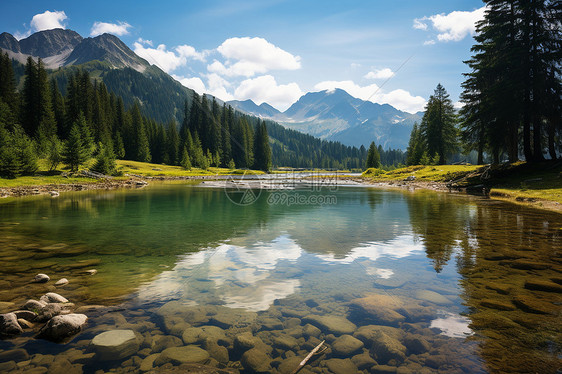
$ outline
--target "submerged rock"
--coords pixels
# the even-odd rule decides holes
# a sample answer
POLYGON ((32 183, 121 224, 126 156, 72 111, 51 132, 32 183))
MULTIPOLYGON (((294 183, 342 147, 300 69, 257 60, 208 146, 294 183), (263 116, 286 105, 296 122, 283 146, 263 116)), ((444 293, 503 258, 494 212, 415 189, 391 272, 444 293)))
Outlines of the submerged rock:
POLYGON ((527 296, 516 296, 513 300, 514 304, 519 308, 524 311, 529 313, 540 314, 554 314, 557 310, 554 305, 548 302, 537 299, 533 297, 527 296))
POLYGON ((492 299, 484 299, 480 301, 480 305, 484 307, 489 308, 500 310, 504 310, 509 311, 517 309, 510 303, 492 299))
POLYGON ((182 340, 174 336, 168 335, 164 335, 155 338, 152 342, 151 347, 152 352, 158 353, 168 348, 182 346, 183 344, 182 340))
POLYGON ((157 354, 152 354, 144 358, 141 363, 139 368, 140 372, 144 372, 152 370, 154 362, 159 355, 159 353, 155 353, 157 354))
POLYGON ((344 374, 355 373, 357 372, 357 368, 353 362, 349 359, 342 359, 334 358, 326 361, 326 365, 330 371, 335 374, 344 374))
POLYGON ((271 365, 270 367, 271 358, 264 352, 256 348, 252 348, 243 354, 240 360, 245 369, 251 372, 267 372, 271 371, 271 365))
POLYGON ((337 356, 344 357, 348 357, 363 348, 364 344, 363 342, 349 335, 343 335, 338 338, 332 343, 332 347, 333 353, 337 356))
POLYGON ((251 332, 246 332, 239 334, 235 337, 234 342, 234 348, 243 352, 252 348, 257 347, 264 345, 263 341, 259 337, 253 336, 251 332))
POLYGON ((17 317, 15 313, 7 313, 5 314, 0 314, 0 337, 12 337, 21 334, 23 330, 17 321, 17 317))
POLYGON ((406 320, 406 317, 397 311, 403 307, 403 303, 399 298, 386 295, 374 294, 363 298, 355 299, 351 301, 350 307, 355 314, 359 314, 359 317, 370 319, 377 323, 391 325, 395 325, 406 320))
POLYGON ((385 332, 378 331, 373 337, 373 344, 370 352, 377 362, 384 364, 391 360, 395 360, 398 362, 403 362, 406 357, 406 353, 407 349, 400 341, 384 333, 385 332))
POLYGON ((351 334, 357 329, 356 325, 344 317, 325 315, 315 315, 311 314, 303 318, 304 321, 316 326, 322 330, 327 333, 332 333, 335 335, 351 334))
POLYGON ((139 350, 139 343, 133 331, 131 330, 114 330, 112 331, 107 331, 97 335, 92 339, 91 344, 96 353, 98 358, 105 361, 116 360, 122 359, 131 356, 139 350))
POLYGON ((537 279, 530 279, 525 282, 525 287, 526 289, 550 292, 562 293, 562 285, 547 280, 537 279))
POLYGON ((49 281, 50 279, 51 278, 47 275, 42 273, 38 273, 34 278, 33 282, 36 283, 45 283, 49 281))
POLYGON ((186 363, 204 363, 210 358, 209 353, 202 349, 198 347, 193 345, 178 347, 174 347, 168 348, 161 352, 159 356, 154 360, 154 365, 159 366, 163 365, 167 363, 171 363, 174 365, 180 365, 186 363))
POLYGON ((418 290, 416 293, 416 298, 436 304, 441 305, 449 305, 453 303, 453 302, 444 296, 436 292, 428 290, 418 290))
POLYGON ((48 340, 58 342, 63 340, 81 331, 82 327, 87 322, 87 316, 83 314, 69 314, 65 315, 61 315, 51 318, 43 327, 40 331, 37 337, 48 340))

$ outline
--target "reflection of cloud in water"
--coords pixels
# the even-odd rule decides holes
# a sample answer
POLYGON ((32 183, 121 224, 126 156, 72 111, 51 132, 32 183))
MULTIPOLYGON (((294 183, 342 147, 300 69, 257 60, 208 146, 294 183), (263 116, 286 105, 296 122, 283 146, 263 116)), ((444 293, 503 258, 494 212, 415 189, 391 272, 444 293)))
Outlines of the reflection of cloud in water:
POLYGON ((451 337, 458 337, 463 338, 473 334, 472 330, 468 327, 470 320, 466 317, 451 313, 446 312, 444 317, 435 319, 431 321, 430 328, 440 328, 442 334, 451 337))
POLYGON ((138 294, 140 299, 149 300, 158 300, 175 299, 192 300, 196 302, 200 299, 204 304, 204 297, 209 293, 223 300, 230 307, 243 308, 254 311, 264 310, 268 309, 275 299, 281 299, 293 294, 300 285, 300 281, 296 279, 273 279, 274 271, 281 260, 294 262, 302 255, 302 249, 291 239, 286 235, 282 235, 267 243, 259 242, 250 246, 240 246, 229 244, 223 244, 218 247, 184 255, 176 265, 173 270, 164 272, 154 281, 140 289, 138 294))
POLYGON ((293 294, 300 285, 300 281, 296 279, 291 279, 282 281, 272 280, 266 280, 257 284, 251 285, 247 287, 231 288, 223 297, 226 306, 233 308, 244 308, 251 311, 259 311, 268 309, 275 299, 281 299, 293 294))
POLYGON ((323 255, 316 255, 321 259, 328 262, 351 263, 360 258, 365 258, 374 261, 384 256, 396 258, 400 258, 408 256, 415 252, 424 250, 424 245, 420 242, 415 242, 412 235, 401 235, 387 242, 375 242, 367 243, 359 247, 353 248, 344 258, 337 258, 333 254, 323 255))
POLYGON ((393 274, 394 276, 394 271, 390 269, 371 268, 367 268, 366 270, 367 274, 372 276, 376 276, 383 279, 389 279, 393 274))

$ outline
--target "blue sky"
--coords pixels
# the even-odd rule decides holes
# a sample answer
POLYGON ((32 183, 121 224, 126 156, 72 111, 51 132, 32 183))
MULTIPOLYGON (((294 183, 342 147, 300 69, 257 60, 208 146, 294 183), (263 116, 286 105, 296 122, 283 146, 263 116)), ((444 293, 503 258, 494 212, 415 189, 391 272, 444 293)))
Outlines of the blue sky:
POLYGON ((455 103, 461 91, 462 73, 468 70, 462 61, 469 58, 475 22, 483 16, 483 3, 477 0, 421 1, 400 0, 392 1, 279 0, 275 1, 113 1, 99 0, 95 2, 60 1, 4 1, 0 2, 1 30, 22 37, 37 30, 61 26, 74 30, 85 37, 106 31, 116 34, 137 53, 174 76, 184 84, 200 92, 208 92, 224 100, 239 99, 252 99, 258 103, 266 101, 282 111, 306 92, 337 87, 345 89, 354 96, 380 103, 388 103, 408 112, 420 110, 438 82, 443 84, 455 103))

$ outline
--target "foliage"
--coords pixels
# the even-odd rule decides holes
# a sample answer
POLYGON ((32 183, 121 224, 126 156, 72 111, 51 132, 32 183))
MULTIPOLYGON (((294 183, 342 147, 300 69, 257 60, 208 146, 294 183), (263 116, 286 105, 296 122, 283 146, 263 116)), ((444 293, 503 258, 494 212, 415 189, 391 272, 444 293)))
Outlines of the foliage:
POLYGON ((546 149, 552 160, 562 151, 562 123, 561 119, 562 105, 561 61, 562 57, 562 30, 560 23, 562 8, 559 1, 549 0, 523 1, 487 0, 485 18, 477 24, 475 39, 476 43, 472 48, 473 55, 466 63, 470 69, 463 84, 462 100, 465 105, 462 109, 461 135, 466 151, 477 150, 479 163, 483 160, 484 151, 490 153, 494 163, 499 163, 503 154, 507 155, 510 162, 517 162, 521 151, 527 161, 542 161, 546 149))
POLYGON ((429 158, 436 154, 439 156, 438 164, 445 164, 446 158, 454 153, 457 149, 457 131, 456 124, 457 120, 454 108, 451 99, 442 85, 438 84, 433 94, 429 99, 425 108, 425 112, 419 129, 420 133, 420 137, 423 141, 427 154, 427 158, 421 163, 426 165, 428 161, 434 163, 429 158))
POLYGON ((80 165, 84 163, 89 157, 89 151, 85 145, 83 141, 81 132, 79 127, 76 123, 70 130, 69 137, 66 142, 64 147, 63 154, 63 161, 70 167, 71 171, 77 171, 80 165))
POLYGON ((116 166, 115 157, 111 143, 105 144, 100 143, 98 147, 99 151, 94 165, 92 168, 93 171, 106 175, 113 175, 116 171, 116 166))
POLYGON ((380 155, 376 146, 374 142, 373 141, 370 145, 367 155, 366 168, 380 168, 381 164, 380 159, 380 155))

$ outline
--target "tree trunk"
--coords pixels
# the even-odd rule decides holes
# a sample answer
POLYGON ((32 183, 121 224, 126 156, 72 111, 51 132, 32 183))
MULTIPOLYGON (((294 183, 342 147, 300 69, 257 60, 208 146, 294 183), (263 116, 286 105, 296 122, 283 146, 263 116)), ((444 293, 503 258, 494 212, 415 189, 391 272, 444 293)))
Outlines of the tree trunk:
POLYGON ((549 121, 548 134, 548 143, 549 153, 552 160, 556 160, 557 158, 555 146, 555 139, 554 141, 555 135, 556 121, 555 117, 551 117, 549 121))
POLYGON ((541 144, 542 142, 542 131, 541 120, 535 114, 533 124, 533 149, 534 153, 533 160, 536 162, 544 161, 543 148, 541 144))

